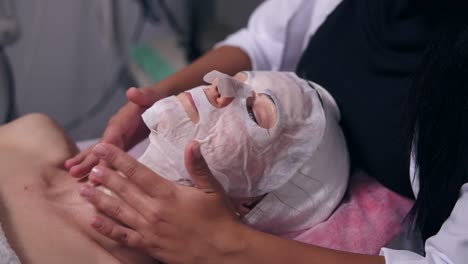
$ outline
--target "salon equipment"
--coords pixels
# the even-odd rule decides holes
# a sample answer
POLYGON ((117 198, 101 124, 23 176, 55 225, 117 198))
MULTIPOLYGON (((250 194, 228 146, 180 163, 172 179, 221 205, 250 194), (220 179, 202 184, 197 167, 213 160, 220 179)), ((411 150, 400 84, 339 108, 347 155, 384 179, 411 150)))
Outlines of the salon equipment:
POLYGON ((15 97, 15 88, 12 69, 9 60, 7 56, 0 46, 0 119, 0 123, 7 122, 11 121, 15 117, 17 112, 16 108, 15 97))
POLYGON ((66 131, 71 131, 79 127, 86 121, 101 112, 110 101, 118 90, 117 86, 126 88, 137 85, 131 70, 132 58, 128 55, 133 53, 129 51, 129 47, 134 46, 139 42, 142 33, 144 29, 145 24, 150 23, 156 24, 165 18, 168 24, 180 40, 183 31, 180 25, 164 0, 153 1, 149 0, 135 0, 139 7, 139 15, 130 37, 130 42, 126 41, 122 23, 126 23, 120 16, 122 10, 119 1, 111 0, 100 0, 95 3, 97 3, 97 8, 102 29, 103 39, 106 44, 112 49, 119 60, 121 65, 116 71, 112 80, 101 94, 95 104, 78 116, 65 123, 64 127, 66 131))
MULTIPOLYGON (((131 41, 134 43, 139 40, 146 23, 158 24, 165 19, 169 27, 178 38, 181 44, 185 44, 185 32, 181 25, 175 16, 165 0, 159 0, 155 1, 149 0, 135 0, 135 1, 139 7, 139 14, 138 19, 131 37, 131 41)), ((98 0, 98 11, 103 30, 103 36, 105 41, 114 48, 117 53, 125 59, 127 51, 125 49, 123 34, 122 23, 120 16, 120 6, 118 2, 114 0, 98 0)))
POLYGON ((18 39, 19 35, 19 30, 16 18, 15 6, 13 0, 0 0, 0 46, 5 46, 14 42, 18 39))
POLYGON ((15 91, 13 71, 9 59, 4 50, 5 47, 15 42, 19 37, 19 27, 17 23, 15 8, 13 0, 0 0, 0 123, 7 122, 13 119, 16 115, 15 96, 15 91))

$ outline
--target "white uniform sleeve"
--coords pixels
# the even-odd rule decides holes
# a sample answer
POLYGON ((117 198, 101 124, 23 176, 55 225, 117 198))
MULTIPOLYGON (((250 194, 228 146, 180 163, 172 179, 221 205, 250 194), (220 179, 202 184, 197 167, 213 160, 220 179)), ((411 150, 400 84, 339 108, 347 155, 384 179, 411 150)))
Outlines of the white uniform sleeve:
POLYGON ((444 223, 438 233, 426 241, 425 248, 426 256, 424 257, 412 252, 401 250, 393 250, 385 248, 381 249, 381 255, 385 256, 386 264, 455 264, 468 263, 468 183, 462 186, 461 190, 461 194, 449 218, 444 223))
POLYGON ((256 70, 279 70, 294 71, 297 64, 303 51, 306 47, 310 37, 342 0, 267 0, 258 6, 250 17, 247 27, 229 36, 223 41, 217 44, 216 47, 225 45, 238 47, 247 53, 251 60, 253 69, 256 70))

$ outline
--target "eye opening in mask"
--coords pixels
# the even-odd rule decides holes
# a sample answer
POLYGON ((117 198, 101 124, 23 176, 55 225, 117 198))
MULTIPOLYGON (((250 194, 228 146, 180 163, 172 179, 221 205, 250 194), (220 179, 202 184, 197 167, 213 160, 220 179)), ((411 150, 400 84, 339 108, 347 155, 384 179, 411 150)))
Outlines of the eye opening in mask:
POLYGON ((278 122, 278 118, 277 107, 275 101, 270 94, 262 93, 257 93, 259 94, 254 93, 254 95, 246 98, 246 110, 249 117, 257 126, 267 129, 273 128, 278 122))

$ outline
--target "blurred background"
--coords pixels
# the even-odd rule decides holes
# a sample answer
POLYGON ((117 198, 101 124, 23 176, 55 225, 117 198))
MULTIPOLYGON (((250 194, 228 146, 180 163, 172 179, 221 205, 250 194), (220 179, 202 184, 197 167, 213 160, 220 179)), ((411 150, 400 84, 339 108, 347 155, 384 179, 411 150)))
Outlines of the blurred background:
POLYGON ((172 73, 195 59, 229 34, 246 25, 250 14, 262 0, 217 1, 213 0, 173 0, 169 1, 153 0, 88 0, 84 1, 70 0, 0 0, 0 124, 22 115, 33 112, 45 113, 58 121, 75 140, 79 140, 100 137, 110 117, 126 102, 125 93, 126 89, 132 86, 140 87, 154 83, 172 73))

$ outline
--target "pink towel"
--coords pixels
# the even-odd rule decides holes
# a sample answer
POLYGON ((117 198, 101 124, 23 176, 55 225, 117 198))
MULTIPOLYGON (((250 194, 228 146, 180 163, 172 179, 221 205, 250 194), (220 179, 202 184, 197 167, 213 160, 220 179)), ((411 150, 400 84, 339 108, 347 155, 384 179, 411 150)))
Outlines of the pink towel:
POLYGON ((412 206, 414 202, 391 191, 383 186, 374 179, 367 176, 362 172, 358 172, 353 175, 347 195, 344 200, 332 215, 325 221, 299 234, 290 234, 286 237, 299 241, 323 247, 351 252, 367 254, 378 254, 381 248, 387 244, 394 236, 398 234, 403 226, 405 218, 412 206))

